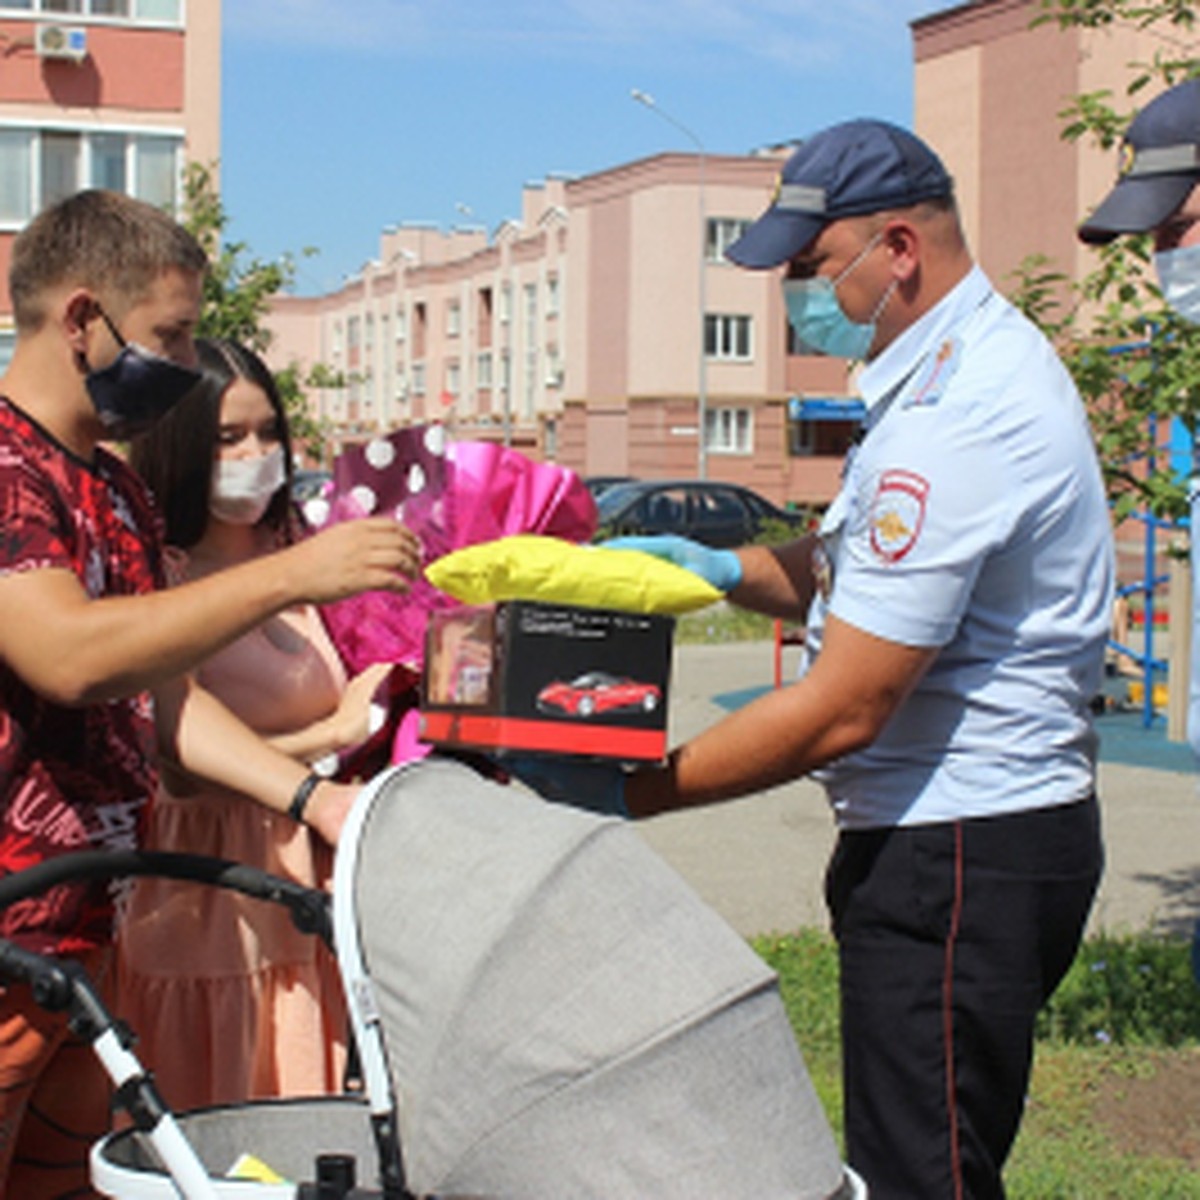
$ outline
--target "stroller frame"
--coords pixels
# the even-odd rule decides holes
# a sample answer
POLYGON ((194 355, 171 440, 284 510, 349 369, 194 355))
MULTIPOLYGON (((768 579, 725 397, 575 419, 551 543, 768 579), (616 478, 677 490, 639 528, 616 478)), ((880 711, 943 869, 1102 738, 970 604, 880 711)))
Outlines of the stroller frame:
MULTIPOLYGON (((185 1200, 219 1200, 215 1185, 150 1075, 132 1052, 134 1038, 130 1030, 108 1010, 82 967, 72 959, 30 952, 5 939, 0 939, 0 980, 27 983, 36 1002, 48 1012, 66 1012, 71 1030, 90 1044, 114 1085, 114 1107, 127 1113, 135 1129, 150 1143, 185 1200)), ((217 886, 287 908, 299 932, 316 935, 332 948, 333 940, 329 897, 324 893, 243 864, 201 855, 143 851, 93 850, 63 855, 0 879, 0 909, 63 884, 125 877, 152 876, 217 886)), ((383 1200, 415 1200, 407 1187, 394 1110, 372 1098, 370 1119, 379 1163, 383 1200)), ((366 1071, 368 1088, 380 1089, 380 1068, 372 1062, 366 1071)), ((296 1195, 303 1195, 307 1185, 301 1184, 296 1195)))

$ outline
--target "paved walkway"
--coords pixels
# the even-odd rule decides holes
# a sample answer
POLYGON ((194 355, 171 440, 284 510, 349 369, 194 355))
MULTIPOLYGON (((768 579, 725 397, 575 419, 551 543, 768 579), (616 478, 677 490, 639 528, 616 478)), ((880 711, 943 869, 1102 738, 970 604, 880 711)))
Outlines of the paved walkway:
MULTIPOLYGON (((807 779, 752 798, 656 818, 640 825, 648 842, 689 881, 699 894, 744 935, 827 925, 821 890, 824 869, 835 835, 822 788, 807 779)), ((1189 931, 1200 912, 1200 780, 1184 747, 1166 742, 1161 731, 1145 730, 1130 715, 1100 717, 1101 749, 1100 786, 1108 864, 1091 920, 1091 929, 1189 931)), ((774 651, 770 642, 730 645, 677 647, 671 688, 670 731, 672 743, 684 740, 774 681, 774 651)), ((794 651, 785 651, 784 677, 794 676, 794 651)))

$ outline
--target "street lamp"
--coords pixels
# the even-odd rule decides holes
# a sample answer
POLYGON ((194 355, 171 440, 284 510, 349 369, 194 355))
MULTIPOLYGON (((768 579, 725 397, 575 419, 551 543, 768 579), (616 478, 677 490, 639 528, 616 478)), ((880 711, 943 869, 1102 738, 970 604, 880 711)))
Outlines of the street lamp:
POLYGON ((700 237, 699 235, 699 279, 698 296, 699 318, 698 395, 698 421, 699 427, 697 469, 698 478, 704 480, 707 476, 706 429, 707 421, 707 361, 705 341, 706 333, 706 245, 707 241, 705 183, 706 151, 703 143, 695 132, 661 107, 652 96, 640 89, 634 87, 630 93, 632 99, 655 113, 685 134, 696 145, 699 181, 698 194, 700 237))

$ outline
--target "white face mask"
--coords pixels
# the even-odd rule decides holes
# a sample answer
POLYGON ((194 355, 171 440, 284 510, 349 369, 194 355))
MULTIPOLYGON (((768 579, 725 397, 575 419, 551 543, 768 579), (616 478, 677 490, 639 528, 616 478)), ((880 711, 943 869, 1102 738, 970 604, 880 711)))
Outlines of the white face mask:
POLYGON ((212 515, 218 519, 233 524, 254 525, 261 519, 274 496, 285 483, 286 475, 282 446, 276 446, 260 457, 217 460, 214 466, 209 508, 212 515))
POLYGON ((1168 306, 1184 319, 1200 325, 1200 244, 1155 253, 1153 260, 1163 297, 1168 306))

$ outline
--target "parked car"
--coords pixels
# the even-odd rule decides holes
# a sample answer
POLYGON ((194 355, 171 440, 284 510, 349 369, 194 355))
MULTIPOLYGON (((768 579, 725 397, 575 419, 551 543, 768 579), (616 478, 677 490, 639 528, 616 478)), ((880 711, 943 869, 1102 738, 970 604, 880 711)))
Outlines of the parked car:
POLYGON ((537 707, 545 712, 556 711, 568 715, 586 718, 607 712, 635 710, 645 712, 653 712, 662 700, 659 686, 592 670, 568 682, 555 681, 542 688, 537 697, 537 707))
POLYGON ((322 468, 299 468, 294 471, 293 477, 292 492, 293 499, 298 503, 302 503, 321 494, 325 486, 332 478, 332 472, 322 468))
POLYGON ((710 546, 723 548, 742 545, 756 540, 764 531, 773 527, 798 536, 810 527, 810 514, 781 509, 752 490, 740 485, 709 481, 666 481, 633 482, 610 487, 597 501, 600 538, 630 535, 680 534, 710 546))
POLYGON ((584 477, 583 482, 591 493, 594 499, 598 500, 603 493, 618 485, 634 481, 633 477, 617 475, 599 475, 584 477))

